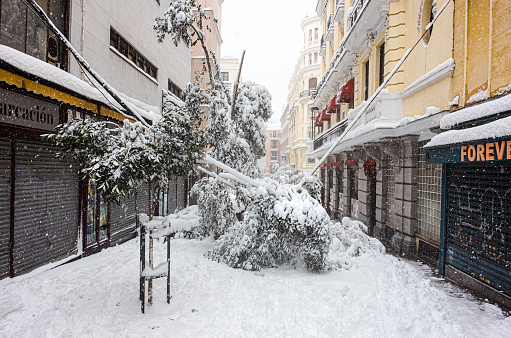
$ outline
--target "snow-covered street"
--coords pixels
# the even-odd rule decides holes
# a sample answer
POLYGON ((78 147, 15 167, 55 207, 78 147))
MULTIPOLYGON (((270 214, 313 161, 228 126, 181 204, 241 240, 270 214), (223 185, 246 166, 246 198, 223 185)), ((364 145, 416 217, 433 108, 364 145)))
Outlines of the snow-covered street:
POLYGON ((212 240, 197 240, 177 239, 172 242, 173 277, 172 281, 173 295, 170 306, 166 303, 165 280, 155 280, 154 305, 141 314, 138 296, 138 239, 107 249, 100 253, 31 277, 0 281, 0 337, 340 337, 344 336, 357 337, 509 337, 511 333, 511 318, 505 316, 498 307, 481 302, 450 284, 431 276, 430 269, 414 262, 410 263, 386 254, 368 253, 352 259, 350 269, 317 274, 291 269, 264 269, 260 272, 248 272, 209 260, 202 255, 212 246, 212 240))

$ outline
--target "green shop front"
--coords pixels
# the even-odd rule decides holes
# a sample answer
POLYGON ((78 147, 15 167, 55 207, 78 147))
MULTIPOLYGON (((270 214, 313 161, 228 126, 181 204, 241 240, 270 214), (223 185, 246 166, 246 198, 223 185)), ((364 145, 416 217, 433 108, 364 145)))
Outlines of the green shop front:
MULTIPOLYGON (((461 143, 437 146, 427 148, 428 163, 443 163, 442 196, 442 213, 439 272, 446 277, 483 293, 494 293, 487 286, 499 291, 495 295, 499 293, 511 296, 511 136, 506 137, 482 139, 461 143)), ((502 301, 501 296, 497 301, 502 301)))

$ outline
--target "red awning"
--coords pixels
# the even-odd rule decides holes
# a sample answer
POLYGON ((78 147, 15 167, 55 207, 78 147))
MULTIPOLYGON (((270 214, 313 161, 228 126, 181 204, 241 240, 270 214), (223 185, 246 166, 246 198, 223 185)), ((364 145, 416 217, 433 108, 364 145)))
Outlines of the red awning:
POLYGON ((334 96, 329 102, 326 108, 326 112, 328 112, 330 114, 335 113, 336 109, 339 109, 339 105, 336 102, 336 96, 334 96))
POLYGON ((348 81, 342 86, 341 87, 337 95, 337 102, 340 103, 349 103, 352 98, 353 100, 354 96, 354 78, 353 78, 348 81))
POLYGON ((319 112, 314 121, 314 126, 318 127, 323 125, 323 124, 320 120, 320 115, 321 115, 319 112))
POLYGON ((326 107, 325 109, 323 109, 319 115, 319 120, 322 121, 329 121, 331 119, 331 115, 327 113, 326 107))

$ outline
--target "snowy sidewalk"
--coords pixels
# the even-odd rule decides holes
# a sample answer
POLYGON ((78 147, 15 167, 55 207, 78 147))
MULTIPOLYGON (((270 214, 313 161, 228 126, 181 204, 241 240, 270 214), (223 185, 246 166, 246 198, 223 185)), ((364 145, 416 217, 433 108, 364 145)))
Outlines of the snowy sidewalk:
POLYGON ((428 276, 429 269, 415 263, 411 264, 389 255, 367 254, 355 258, 351 269, 320 274, 314 274, 299 270, 269 269, 254 273, 236 269, 205 259, 203 255, 212 244, 211 240, 202 241, 179 239, 172 241, 173 277, 172 281, 173 295, 170 305, 166 304, 165 281, 155 280, 154 306, 148 307, 146 315, 141 315, 138 297, 138 239, 30 278, 14 281, 0 280, 0 337, 443 337, 511 337, 511 318, 506 318, 496 306, 479 302, 466 293, 449 284, 428 276))

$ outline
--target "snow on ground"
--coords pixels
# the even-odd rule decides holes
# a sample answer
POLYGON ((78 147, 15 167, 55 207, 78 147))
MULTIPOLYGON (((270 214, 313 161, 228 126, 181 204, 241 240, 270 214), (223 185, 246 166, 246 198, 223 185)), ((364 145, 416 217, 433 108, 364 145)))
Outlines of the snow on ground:
MULTIPOLYGON (((0 281, 0 337, 335 337, 349 336, 354 337, 511 337, 511 318, 506 318, 498 307, 479 301, 452 285, 432 276, 430 269, 418 263, 405 261, 376 251, 369 251, 351 259, 349 269, 317 274, 288 268, 264 269, 260 272, 248 272, 206 259, 203 255, 212 245, 211 238, 203 241, 182 239, 172 240, 172 281, 173 297, 170 304, 166 303, 165 280, 155 280, 154 306, 146 308, 146 315, 141 314, 138 297, 139 247, 136 239, 122 245, 104 250, 100 253, 28 278, 0 281)), ((164 245, 157 244, 157 262, 164 256, 164 245)))

